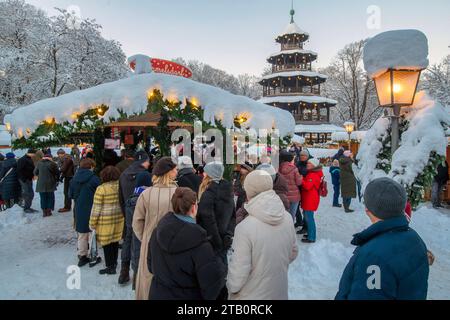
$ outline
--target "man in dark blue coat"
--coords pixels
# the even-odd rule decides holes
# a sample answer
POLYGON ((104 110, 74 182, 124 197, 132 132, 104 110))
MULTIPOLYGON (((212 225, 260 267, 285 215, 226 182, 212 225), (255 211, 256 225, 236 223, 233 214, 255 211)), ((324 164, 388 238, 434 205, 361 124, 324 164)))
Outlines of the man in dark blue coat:
POLYGON ((383 178, 372 181, 367 187, 364 196, 367 214, 374 225, 364 231, 355 235, 352 244, 357 246, 353 256, 344 271, 336 298, 338 300, 425 300, 427 297, 429 270, 426 245, 415 231, 410 228, 404 212, 407 200, 406 192, 400 184, 388 178, 383 178))
POLYGON ((74 210, 75 224, 75 228, 78 234, 78 251, 79 261, 78 266, 81 267, 90 262, 88 257, 89 241, 90 228, 89 227, 89 222, 95 194, 97 188, 100 184, 100 179, 94 174, 93 170, 95 166, 95 162, 91 159, 84 159, 80 162, 80 166, 74 177, 70 182, 69 197, 74 200, 75 204, 74 210))

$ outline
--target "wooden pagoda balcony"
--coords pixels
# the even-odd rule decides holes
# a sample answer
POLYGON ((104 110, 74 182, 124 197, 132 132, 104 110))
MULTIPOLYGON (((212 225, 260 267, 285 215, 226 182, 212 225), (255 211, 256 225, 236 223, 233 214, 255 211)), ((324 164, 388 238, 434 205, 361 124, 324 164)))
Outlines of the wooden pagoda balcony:
POLYGON ((286 63, 288 64, 278 65, 273 65, 272 68, 272 73, 275 73, 285 71, 311 71, 312 68, 311 63, 301 64, 292 64, 286 63))
POLYGON ((296 124, 303 124, 307 125, 312 123, 315 124, 319 125, 322 124, 329 124, 330 122, 327 116, 321 116, 319 119, 315 118, 316 119, 310 118, 305 118, 298 114, 294 114, 296 115, 293 115, 296 122, 296 124))
POLYGON ((263 95, 264 97, 268 97, 282 95, 296 95, 300 94, 309 95, 320 95, 320 89, 316 87, 280 87, 274 88, 264 87, 263 91, 263 95))
POLYGON ((303 49, 303 43, 284 43, 282 44, 281 45, 281 49, 282 51, 287 50, 303 49))

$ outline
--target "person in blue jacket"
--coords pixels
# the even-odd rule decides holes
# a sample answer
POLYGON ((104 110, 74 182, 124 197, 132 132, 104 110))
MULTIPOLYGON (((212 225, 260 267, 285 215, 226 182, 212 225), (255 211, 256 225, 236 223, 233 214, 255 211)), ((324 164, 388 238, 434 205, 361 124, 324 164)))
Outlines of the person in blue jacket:
POLYGON ((89 223, 96 190, 100 184, 100 180, 94 173, 95 163, 92 159, 86 158, 81 161, 78 169, 74 177, 70 182, 69 193, 69 197, 74 200, 75 204, 74 210, 75 228, 78 234, 78 253, 79 261, 78 266, 81 267, 91 262, 88 257, 89 247, 89 235, 91 231, 89 227, 89 223))
POLYGON ((336 300, 423 300, 427 299, 429 268, 426 245, 417 233, 410 227, 404 212, 407 200, 406 191, 401 185, 389 178, 381 178, 373 181, 366 187, 364 198, 366 207, 366 212, 373 224, 366 230, 354 236, 352 244, 357 246, 353 256, 345 269, 340 282, 339 291, 336 296, 336 300))
POLYGON ((330 173, 332 178, 332 182, 334 191, 333 200, 333 207, 341 208, 342 206, 343 205, 339 204, 340 190, 340 169, 339 162, 338 160, 334 160, 331 167, 330 168, 330 173))

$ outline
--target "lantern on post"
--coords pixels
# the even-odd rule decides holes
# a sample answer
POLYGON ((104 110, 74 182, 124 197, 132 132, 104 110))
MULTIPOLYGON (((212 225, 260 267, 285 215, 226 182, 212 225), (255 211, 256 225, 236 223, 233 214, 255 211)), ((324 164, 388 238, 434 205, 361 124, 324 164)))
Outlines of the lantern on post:
POLYGON ((350 152, 351 150, 351 135, 354 131, 355 127, 355 123, 351 121, 349 121, 344 123, 344 126, 349 138, 348 141, 349 147, 350 152))
POLYGON ((429 62, 428 57, 428 41, 425 35, 421 32, 417 30, 396 30, 382 33, 369 40, 365 46, 364 51, 364 62, 365 68, 369 75, 374 81, 379 102, 379 106, 385 108, 392 108, 391 124, 392 134, 391 146, 393 155, 399 146, 399 120, 402 107, 413 105, 415 96, 417 90, 421 72, 428 67, 429 62))

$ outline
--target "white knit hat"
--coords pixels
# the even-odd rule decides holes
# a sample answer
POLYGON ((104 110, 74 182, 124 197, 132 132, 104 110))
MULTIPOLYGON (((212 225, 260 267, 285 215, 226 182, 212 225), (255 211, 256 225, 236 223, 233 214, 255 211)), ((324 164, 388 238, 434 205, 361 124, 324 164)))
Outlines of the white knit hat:
POLYGON ((307 161, 311 163, 315 166, 313 167, 317 167, 320 166, 320 162, 319 160, 315 158, 312 158, 307 161))
POLYGON ((177 164, 178 170, 181 170, 187 168, 193 168, 193 163, 191 158, 187 156, 183 156, 178 158, 178 166, 177 164))

